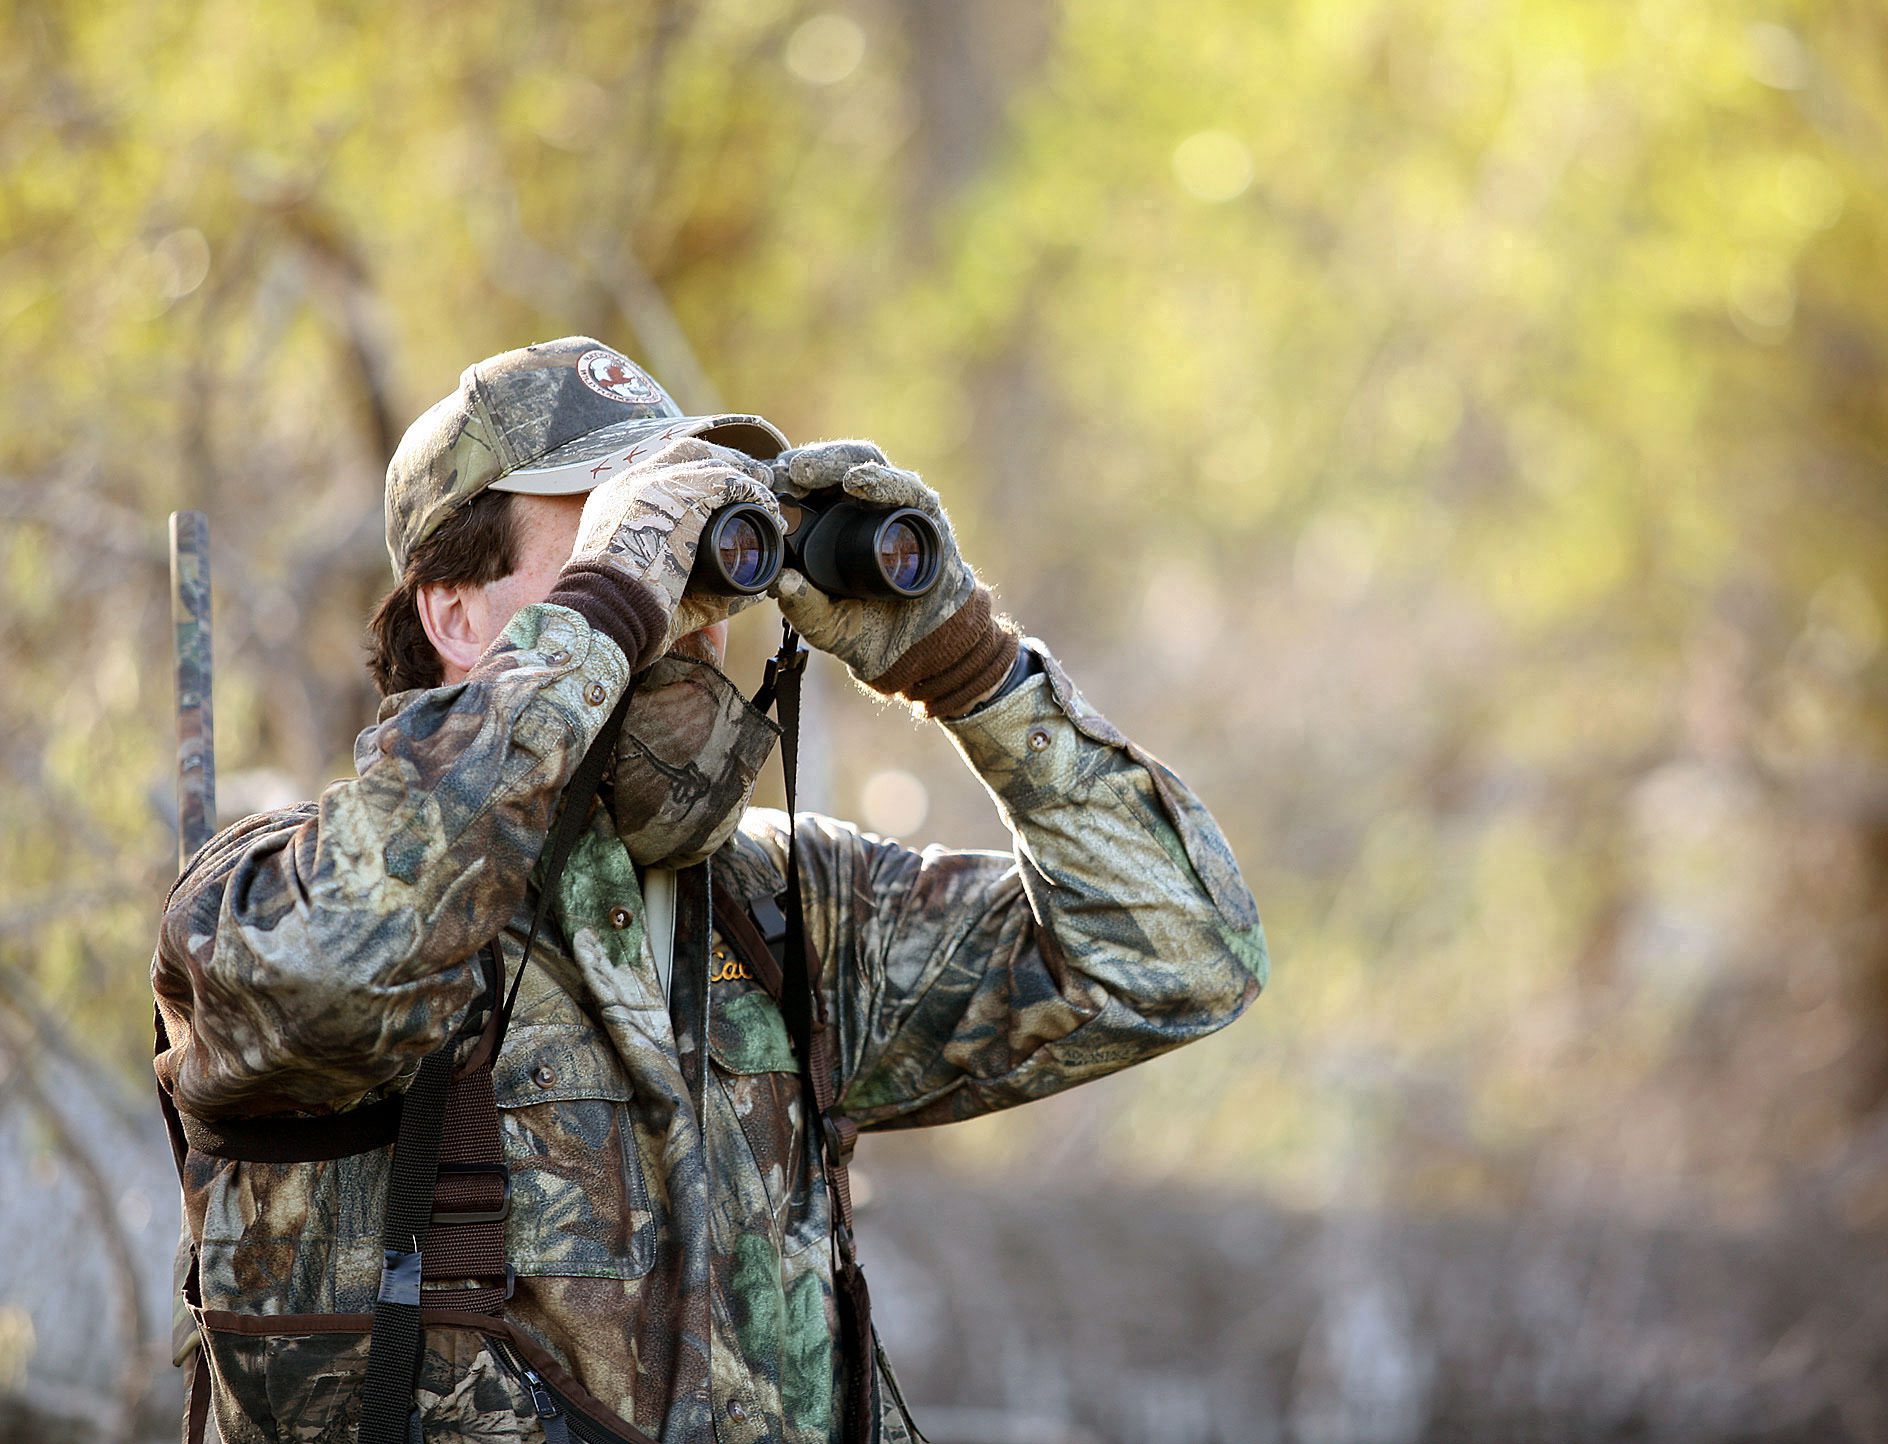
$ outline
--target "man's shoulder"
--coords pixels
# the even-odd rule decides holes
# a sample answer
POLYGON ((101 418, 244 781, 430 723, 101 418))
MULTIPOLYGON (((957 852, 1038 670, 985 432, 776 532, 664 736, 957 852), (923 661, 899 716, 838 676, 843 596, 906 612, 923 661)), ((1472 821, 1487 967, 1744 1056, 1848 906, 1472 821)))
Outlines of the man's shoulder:
POLYGON ((748 899, 777 896, 785 887, 788 827, 786 814, 772 808, 748 808, 736 829, 714 855, 713 864, 718 878, 737 896, 748 899))
POLYGON ((862 831, 855 822, 803 810, 794 815, 791 831, 788 814, 776 808, 752 807, 746 810, 735 832, 713 857, 719 877, 738 895, 749 898, 777 895, 784 890, 790 836, 809 887, 818 879, 831 880, 834 869, 860 865, 860 860, 886 851, 907 852, 900 844, 862 831))

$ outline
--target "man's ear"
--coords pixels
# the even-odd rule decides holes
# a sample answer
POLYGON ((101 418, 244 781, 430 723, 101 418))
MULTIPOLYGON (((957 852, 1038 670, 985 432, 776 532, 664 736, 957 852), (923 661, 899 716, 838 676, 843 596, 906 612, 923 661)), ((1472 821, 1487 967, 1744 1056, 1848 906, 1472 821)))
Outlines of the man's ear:
POLYGON ((445 683, 461 680, 485 650, 469 609, 467 593, 471 589, 462 583, 426 582, 420 585, 415 594, 415 605, 427 636, 441 659, 445 683))

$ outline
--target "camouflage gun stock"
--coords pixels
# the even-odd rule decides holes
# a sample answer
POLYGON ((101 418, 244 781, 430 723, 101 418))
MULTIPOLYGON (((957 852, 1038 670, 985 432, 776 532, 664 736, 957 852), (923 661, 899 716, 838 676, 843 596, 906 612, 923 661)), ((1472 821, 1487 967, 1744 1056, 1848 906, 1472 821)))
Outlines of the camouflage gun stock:
POLYGON ((212 699, 211 586, 207 520, 202 511, 174 511, 170 517, 170 559, 174 637, 178 750, 176 784, 180 872, 215 831, 216 811, 212 699))

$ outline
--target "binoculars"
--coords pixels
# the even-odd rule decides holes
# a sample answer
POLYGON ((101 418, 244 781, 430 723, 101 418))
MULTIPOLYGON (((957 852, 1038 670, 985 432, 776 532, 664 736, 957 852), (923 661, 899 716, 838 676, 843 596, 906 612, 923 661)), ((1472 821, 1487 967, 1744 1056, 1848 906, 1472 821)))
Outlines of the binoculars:
POLYGON ((699 544, 689 586, 720 595, 753 595, 767 590, 785 565, 792 565, 828 595, 855 599, 923 596, 939 581, 944 548, 936 523, 921 510, 864 503, 835 487, 796 498, 778 480, 774 486, 782 518, 753 503, 737 502, 718 509, 708 520, 699 544))

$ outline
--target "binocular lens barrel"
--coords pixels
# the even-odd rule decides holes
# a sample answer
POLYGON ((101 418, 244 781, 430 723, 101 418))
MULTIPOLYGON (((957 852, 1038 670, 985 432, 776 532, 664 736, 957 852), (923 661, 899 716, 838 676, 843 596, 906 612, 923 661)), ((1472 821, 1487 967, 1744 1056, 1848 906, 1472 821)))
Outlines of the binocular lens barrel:
POLYGON ((925 540, 910 519, 893 518, 880 529, 877 549, 879 569, 889 585, 900 592, 911 593, 916 591, 925 574, 929 560, 925 540))
POLYGON ((771 513, 757 505, 742 502, 722 508, 710 518, 698 549, 690 584, 721 595, 751 595, 766 591, 780 571, 784 561, 784 546, 779 525, 771 513))
POLYGON ((836 492, 804 498, 801 521, 788 534, 794 562, 812 584, 830 595, 851 598, 914 597, 926 593, 937 581, 942 557, 941 539, 931 519, 919 509, 878 507, 836 492))
POLYGON ((736 585, 749 586, 764 575, 764 566, 767 556, 759 524, 749 515, 741 514, 728 519, 716 538, 717 561, 721 570, 736 585))

